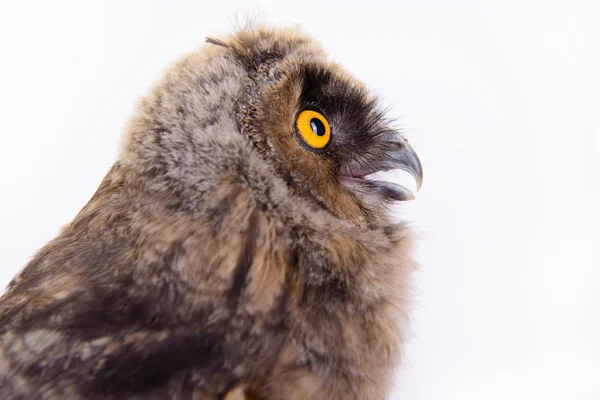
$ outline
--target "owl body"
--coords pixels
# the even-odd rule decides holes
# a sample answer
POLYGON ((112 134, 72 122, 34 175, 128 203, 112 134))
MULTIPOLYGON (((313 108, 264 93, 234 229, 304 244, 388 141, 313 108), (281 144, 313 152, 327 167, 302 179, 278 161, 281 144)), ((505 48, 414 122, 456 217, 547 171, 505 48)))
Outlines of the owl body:
POLYGON ((105 399, 138 398, 217 399, 238 397, 252 399, 383 399, 391 387, 394 369, 400 357, 411 268, 411 233, 406 225, 392 222, 386 207, 395 200, 406 192, 362 179, 360 173, 385 169, 391 152, 406 151, 408 145, 396 138, 363 85, 328 60, 326 54, 309 38, 294 31, 261 29, 243 31, 223 40, 210 39, 208 45, 175 64, 140 104, 128 128, 121 155, 87 205, 61 233, 41 250, 9 286, 0 303, 0 398, 68 398, 105 399), (310 149, 298 133, 297 115, 307 107, 318 112, 331 127, 331 142, 324 149, 310 149))

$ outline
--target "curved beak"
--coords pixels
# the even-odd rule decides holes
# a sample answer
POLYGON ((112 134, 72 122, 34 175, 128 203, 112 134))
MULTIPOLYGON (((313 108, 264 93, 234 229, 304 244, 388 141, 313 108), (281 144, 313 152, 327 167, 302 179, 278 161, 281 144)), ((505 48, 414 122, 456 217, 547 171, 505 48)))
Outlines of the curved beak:
POLYGON ((381 144, 385 147, 380 156, 375 159, 371 159, 366 163, 364 159, 360 162, 354 161, 347 165, 347 176, 354 179, 357 179, 369 184, 373 189, 385 197, 398 201, 402 201, 411 200, 415 198, 414 194, 408 189, 396 183, 371 179, 369 175, 379 172, 399 169, 407 172, 415 179, 417 186, 417 191, 421 188, 423 179, 423 169, 421 161, 415 151, 405 138, 397 134, 393 134, 382 138, 381 144))

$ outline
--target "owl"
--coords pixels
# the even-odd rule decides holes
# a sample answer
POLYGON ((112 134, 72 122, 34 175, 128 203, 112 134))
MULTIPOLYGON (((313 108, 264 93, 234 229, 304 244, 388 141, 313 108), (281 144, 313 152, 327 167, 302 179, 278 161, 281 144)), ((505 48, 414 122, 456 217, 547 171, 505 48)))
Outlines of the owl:
POLYGON ((0 302, 0 399, 142 399, 367 400, 384 399, 390 388, 402 351, 412 264, 412 230, 391 218, 390 205, 414 198, 410 190, 391 182, 374 179, 373 174, 394 169, 408 171, 421 185, 423 168, 414 150, 390 123, 377 99, 360 82, 331 60, 316 41, 296 29, 254 27, 220 39, 208 38, 204 46, 173 65, 139 104, 126 130, 120 155, 89 202, 61 232, 35 255, 8 287, 0 302))

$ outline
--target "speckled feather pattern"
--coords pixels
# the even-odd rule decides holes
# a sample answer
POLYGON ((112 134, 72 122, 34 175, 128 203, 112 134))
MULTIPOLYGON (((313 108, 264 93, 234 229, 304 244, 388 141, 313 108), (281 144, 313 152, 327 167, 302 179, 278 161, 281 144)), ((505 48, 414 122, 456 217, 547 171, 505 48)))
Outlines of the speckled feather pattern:
POLYGON ((390 132, 373 96, 341 67, 330 62, 318 44, 295 30, 260 29, 242 31, 223 39, 212 39, 201 49, 177 62, 139 105, 127 129, 120 156, 90 201, 56 238, 41 249, 10 285, 0 303, 0 398, 5 399, 225 399, 285 400, 314 399, 384 399, 390 388, 401 353, 410 285, 412 240, 408 226, 391 222, 385 202, 364 190, 350 191, 340 183, 339 170, 347 159, 377 154, 377 137, 390 132), (336 145, 328 155, 311 153, 298 144, 292 130, 296 109, 307 102, 327 110, 336 130, 336 145))

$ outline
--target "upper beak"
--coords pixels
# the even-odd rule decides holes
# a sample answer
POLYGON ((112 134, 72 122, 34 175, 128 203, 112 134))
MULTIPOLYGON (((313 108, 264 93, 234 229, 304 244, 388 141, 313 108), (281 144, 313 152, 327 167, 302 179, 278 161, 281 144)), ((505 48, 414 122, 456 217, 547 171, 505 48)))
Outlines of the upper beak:
POLYGON ((416 180, 417 186, 417 191, 421 189, 423 178, 423 173, 422 164, 417 154, 410 144, 405 140, 402 147, 392 152, 388 153, 388 161, 390 168, 388 169, 400 169, 409 173, 416 180))

